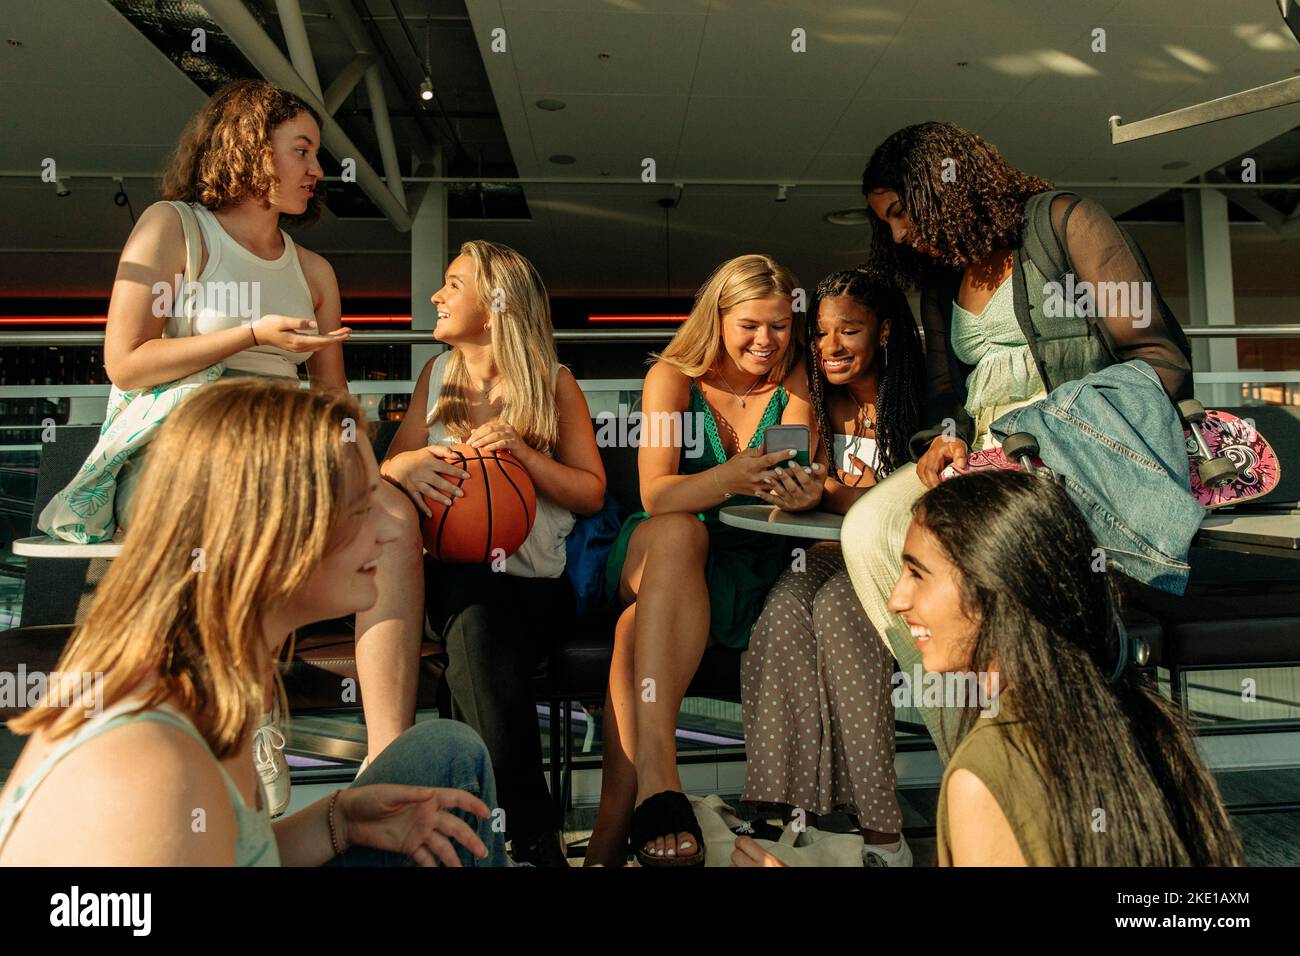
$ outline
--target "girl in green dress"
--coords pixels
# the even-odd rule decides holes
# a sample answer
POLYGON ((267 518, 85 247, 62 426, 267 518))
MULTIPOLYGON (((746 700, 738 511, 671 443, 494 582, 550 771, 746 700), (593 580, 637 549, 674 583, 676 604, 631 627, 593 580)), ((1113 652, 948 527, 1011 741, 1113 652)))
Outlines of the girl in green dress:
POLYGON ((766 255, 745 255, 722 264, 699 290, 691 315, 645 376, 642 410, 646 427, 638 454, 643 511, 626 521, 607 563, 607 592, 622 611, 618 619, 605 712, 601 803, 586 858, 587 864, 622 865, 630 830, 638 860, 647 865, 695 865, 704 862, 704 847, 677 772, 675 729, 681 701, 706 647, 715 642, 742 650, 770 586, 791 560, 791 541, 721 525, 718 513, 723 506, 777 502, 767 489, 783 486, 787 498, 816 499, 809 491, 822 482, 821 465, 778 467, 794 456, 792 449, 763 451, 765 430, 776 423, 814 426, 801 356, 804 344, 791 312, 798 280, 766 255))

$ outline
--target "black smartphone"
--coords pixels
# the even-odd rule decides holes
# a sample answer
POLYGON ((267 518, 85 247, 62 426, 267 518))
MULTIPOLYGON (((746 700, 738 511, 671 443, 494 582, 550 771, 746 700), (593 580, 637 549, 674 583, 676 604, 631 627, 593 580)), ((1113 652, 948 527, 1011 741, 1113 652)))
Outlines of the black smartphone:
POLYGON ((810 431, 807 425, 774 425, 768 427, 765 433, 763 450, 765 454, 793 448, 797 453, 794 459, 799 465, 808 467, 810 459, 810 431))

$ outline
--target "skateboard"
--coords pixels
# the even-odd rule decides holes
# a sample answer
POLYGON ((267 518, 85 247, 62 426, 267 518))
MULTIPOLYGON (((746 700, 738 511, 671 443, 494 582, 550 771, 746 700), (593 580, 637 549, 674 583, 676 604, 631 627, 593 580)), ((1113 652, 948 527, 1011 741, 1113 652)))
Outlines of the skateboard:
MULTIPOLYGON (((1187 400, 1177 404, 1183 420, 1186 449, 1189 458, 1191 493, 1204 508, 1212 510, 1258 499, 1276 488, 1281 478, 1281 465, 1274 450, 1250 421, 1216 409, 1205 409, 1198 401, 1187 400)), ((1037 443, 1027 432, 1007 436, 1002 446, 971 453, 964 468, 958 469, 951 465, 942 472, 942 478, 988 470, 1026 470, 1046 478, 1054 478, 1054 473, 1040 458, 1037 443)))

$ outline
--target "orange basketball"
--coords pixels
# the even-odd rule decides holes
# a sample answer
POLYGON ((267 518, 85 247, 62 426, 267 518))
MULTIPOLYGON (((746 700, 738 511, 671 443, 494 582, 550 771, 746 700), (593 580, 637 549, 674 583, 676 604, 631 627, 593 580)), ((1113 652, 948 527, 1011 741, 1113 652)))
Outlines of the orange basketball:
POLYGON ((432 514, 422 521, 423 541, 428 552, 438 561, 457 563, 490 563, 497 548, 509 557, 522 546, 532 528, 536 513, 536 491, 526 469, 506 450, 484 452, 465 444, 456 444, 451 449, 458 457, 455 462, 471 475, 468 479, 443 477, 459 486, 464 493, 450 506, 423 496, 432 514))

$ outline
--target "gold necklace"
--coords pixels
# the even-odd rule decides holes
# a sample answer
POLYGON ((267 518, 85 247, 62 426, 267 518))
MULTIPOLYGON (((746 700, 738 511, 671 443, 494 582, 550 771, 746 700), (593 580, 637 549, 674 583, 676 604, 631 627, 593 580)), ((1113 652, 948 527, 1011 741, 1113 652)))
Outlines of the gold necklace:
POLYGON ((501 382, 500 375, 497 378, 489 388, 485 389, 475 386, 478 391, 479 391, 482 401, 487 402, 492 391, 494 391, 501 382))
POLYGON ((862 420, 862 427, 864 432, 868 430, 875 430, 876 424, 866 413, 865 407, 863 405, 850 390, 849 393, 851 398, 854 402, 858 409, 858 413, 862 420))
POLYGON ((739 395, 730 385, 722 371, 719 368, 718 374, 728 389, 738 400, 742 409, 746 407, 746 402, 745 400, 756 387, 759 382, 763 380, 766 376, 759 376, 746 392, 744 396, 739 395))

